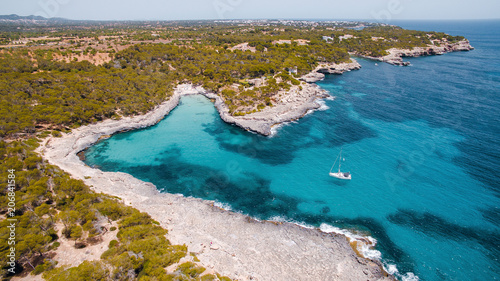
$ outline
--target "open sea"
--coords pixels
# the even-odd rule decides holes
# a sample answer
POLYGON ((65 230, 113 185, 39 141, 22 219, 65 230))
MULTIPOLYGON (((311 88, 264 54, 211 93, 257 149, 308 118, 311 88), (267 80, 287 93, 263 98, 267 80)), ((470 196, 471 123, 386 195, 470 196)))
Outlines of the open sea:
POLYGON ((337 76, 332 74, 318 84, 336 98, 324 101, 323 107, 299 120, 280 127, 274 137, 263 137, 224 123, 209 100, 202 96, 183 97, 179 106, 158 124, 150 128, 118 134, 89 148, 86 153, 86 163, 106 171, 121 171, 155 184, 160 191, 218 201, 221 206, 261 219, 284 220, 317 227, 327 232, 339 228, 355 233, 370 236, 377 240, 375 248, 364 252, 368 256, 381 259, 388 270, 400 279, 441 280, 500 280, 500 21, 474 21, 410 22, 392 22, 408 29, 440 31, 468 38, 476 50, 429 57, 410 58, 411 67, 400 67, 359 59, 363 69, 337 76), (342 170, 352 172, 352 181, 341 181, 327 175, 342 146, 342 170))

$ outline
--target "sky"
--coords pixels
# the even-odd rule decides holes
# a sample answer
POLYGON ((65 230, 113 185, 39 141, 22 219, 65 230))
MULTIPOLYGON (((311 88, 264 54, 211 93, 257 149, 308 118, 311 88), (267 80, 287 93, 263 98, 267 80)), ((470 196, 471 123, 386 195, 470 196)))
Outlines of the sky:
POLYGON ((359 19, 383 22, 388 22, 392 20, 467 19, 500 19, 500 0, 358 0, 227 0, 0 0, 0 14, 37 15, 48 17, 60 17, 70 19, 95 20, 182 20, 205 19, 329 19, 334 20, 349 19, 359 19))

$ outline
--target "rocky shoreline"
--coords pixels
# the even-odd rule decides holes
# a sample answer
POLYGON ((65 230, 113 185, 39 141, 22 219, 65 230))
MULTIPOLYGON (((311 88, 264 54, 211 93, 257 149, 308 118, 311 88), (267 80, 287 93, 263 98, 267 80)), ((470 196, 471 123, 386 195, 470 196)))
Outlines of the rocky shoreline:
POLYGON ((272 107, 265 107, 262 111, 242 116, 233 116, 229 114, 229 109, 218 95, 211 93, 202 93, 207 97, 215 100, 214 104, 223 120, 227 123, 236 125, 248 131, 254 132, 263 135, 268 136, 274 134, 273 126, 292 121, 301 118, 311 110, 317 109, 322 105, 317 101, 330 96, 318 86, 313 84, 302 84, 300 90, 299 86, 293 86, 291 90, 286 92, 282 91, 276 96, 277 100, 272 107))
POLYGON ((118 132, 150 126, 158 122, 176 106, 183 95, 202 94, 215 100, 215 105, 225 121, 245 128, 249 122, 261 121, 259 126, 246 128, 250 130, 268 132, 275 121, 290 121, 290 117, 299 117, 305 110, 318 105, 316 101, 321 94, 313 85, 305 99, 300 98, 299 90, 295 93, 297 100, 309 102, 308 105, 291 108, 280 117, 270 122, 265 122, 265 113, 258 119, 233 120, 228 114, 220 97, 206 92, 203 88, 190 85, 180 85, 170 99, 145 115, 124 118, 120 120, 106 120, 99 123, 81 127, 59 138, 47 137, 37 151, 50 163, 69 173, 73 178, 81 179, 95 191, 119 197, 127 204, 149 214, 170 232, 167 237, 173 244, 186 244, 190 252, 195 252, 203 266, 239 280, 295 280, 299 277, 304 280, 394 280, 393 276, 387 276, 379 262, 357 256, 344 235, 322 232, 317 229, 308 229, 294 224, 258 221, 244 215, 224 210, 214 206, 214 202, 159 192, 154 185, 139 180, 128 174, 117 172, 106 172, 86 166, 76 154, 103 138, 118 132))
POLYGON ((338 64, 332 63, 321 63, 311 72, 298 79, 310 83, 314 83, 322 80, 325 78, 325 74, 335 74, 339 75, 352 70, 357 70, 361 68, 361 66, 355 59, 351 58, 351 62, 342 63, 338 64))
POLYGON ((229 109, 219 95, 201 90, 199 93, 204 95, 209 98, 215 100, 214 104, 218 111, 222 120, 229 124, 233 124, 249 131, 268 136, 274 133, 273 127, 288 122, 299 119, 312 110, 318 109, 322 105, 317 101, 331 96, 318 86, 312 83, 325 79, 325 74, 341 74, 348 71, 360 69, 361 65, 355 60, 351 58, 351 62, 338 64, 330 63, 321 63, 310 73, 298 79, 305 82, 300 85, 294 86, 288 91, 281 91, 275 96, 276 100, 272 107, 266 107, 261 111, 241 116, 233 116, 229 113, 229 109))
MULTIPOLYGON (((203 87, 189 84, 182 84, 177 87, 170 99, 153 111, 165 115, 179 104, 180 96, 200 94, 214 101, 214 105, 218 111, 222 120, 229 124, 233 124, 251 132, 257 133, 268 137, 274 133, 273 126, 292 121, 301 118, 311 110, 318 109, 321 105, 318 101, 324 98, 331 97, 327 93, 318 86, 314 84, 303 84, 299 86, 293 86, 290 91, 286 92, 282 91, 276 96, 277 100, 273 106, 264 108, 262 111, 242 116, 233 116, 229 113, 229 109, 220 96, 214 93, 206 91, 203 87)), ((130 130, 132 128, 124 127, 118 131, 130 130)), ((154 125, 149 122, 143 126, 138 128, 154 125)))
POLYGON ((439 46, 429 45, 426 47, 416 47, 412 49, 400 49, 394 48, 387 50, 389 53, 388 55, 381 57, 374 57, 354 54, 360 57, 387 63, 394 65, 403 66, 407 66, 411 63, 402 59, 405 57, 415 57, 437 55, 442 55, 450 52, 469 51, 475 49, 470 44, 468 40, 464 40, 454 43, 450 43, 439 46))

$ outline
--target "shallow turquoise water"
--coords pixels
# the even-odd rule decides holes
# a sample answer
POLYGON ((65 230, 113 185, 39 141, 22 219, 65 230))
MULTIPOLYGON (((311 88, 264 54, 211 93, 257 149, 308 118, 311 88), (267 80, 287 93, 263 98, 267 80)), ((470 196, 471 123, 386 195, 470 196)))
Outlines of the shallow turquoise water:
POLYGON ((500 167, 499 118, 500 100, 499 96, 500 66, 498 58, 492 60, 491 55, 500 53, 492 42, 500 42, 498 31, 480 32, 492 25, 477 23, 473 29, 470 23, 454 23, 461 31, 454 34, 466 34, 476 48, 473 52, 448 54, 444 56, 412 59, 412 67, 397 67, 360 60, 364 69, 339 76, 330 76, 319 84, 337 99, 324 101, 329 109, 310 114, 297 122, 284 125, 272 139, 258 136, 222 122, 210 101, 201 96, 184 97, 178 107, 160 123, 150 128, 118 134, 92 147, 86 152, 87 164, 97 166, 106 171, 123 171, 155 184, 162 191, 213 200, 229 205, 234 210, 262 219, 284 219, 316 226, 324 224, 358 230, 377 239, 377 247, 386 266, 396 265, 401 277, 408 277, 410 272, 425 280, 490 280, 498 278, 500 267, 498 259, 500 237, 499 218, 500 192, 498 171, 500 167), (346 182, 329 177, 328 172, 338 153, 343 146, 343 170, 352 172, 353 180, 346 182), (487 56, 489 65, 483 63, 487 56))

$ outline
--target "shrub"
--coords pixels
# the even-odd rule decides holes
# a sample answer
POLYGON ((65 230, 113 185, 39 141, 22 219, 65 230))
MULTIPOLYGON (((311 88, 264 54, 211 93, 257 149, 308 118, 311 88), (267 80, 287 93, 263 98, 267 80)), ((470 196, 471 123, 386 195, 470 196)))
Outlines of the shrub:
POLYGON ((60 242, 57 242, 57 241, 53 243, 49 248, 49 250, 55 250, 60 246, 60 242))
POLYGON ((191 262, 186 262, 178 266, 177 270, 190 277, 195 278, 197 277, 205 271, 206 269, 202 267, 196 266, 197 265, 191 262))
POLYGON ((47 271, 52 269, 57 265, 57 261, 49 260, 48 260, 41 264, 35 267, 34 272, 33 270, 32 274, 37 275, 41 274, 42 272, 47 271))
POLYGON ((195 254, 196 253, 192 253, 191 251, 190 255, 194 258, 192 259, 196 262, 200 262, 200 261, 195 254))
POLYGON ((57 137, 61 137, 62 135, 59 131, 55 131, 55 130, 51 132, 52 136, 57 137))
POLYGON ((208 281, 217 280, 216 277, 216 276, 209 274, 202 276, 201 279, 203 281, 208 281))
POLYGON ((109 242, 109 246, 107 247, 111 248, 117 245, 118 243, 118 241, 116 240, 112 240, 109 242))

